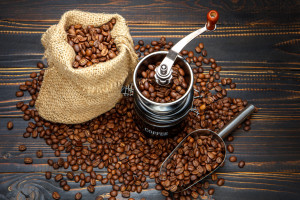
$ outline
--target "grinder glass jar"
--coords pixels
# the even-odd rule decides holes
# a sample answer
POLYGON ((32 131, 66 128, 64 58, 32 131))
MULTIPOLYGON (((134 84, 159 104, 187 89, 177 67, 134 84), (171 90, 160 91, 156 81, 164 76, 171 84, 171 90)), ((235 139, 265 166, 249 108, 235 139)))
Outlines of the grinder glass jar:
POLYGON ((147 76, 148 80, 146 84, 147 90, 145 90, 145 83, 146 77, 145 72, 149 69, 149 65, 155 66, 164 59, 168 52, 164 51, 158 51, 143 58, 138 64, 135 70, 133 79, 135 92, 134 93, 134 106, 135 108, 137 125, 144 134, 151 137, 169 137, 174 136, 180 132, 184 127, 182 123, 192 106, 193 98, 193 74, 190 66, 186 60, 180 56, 177 57, 174 64, 175 68, 174 73, 181 73, 181 75, 172 77, 175 82, 172 81, 168 86, 160 86, 156 84, 154 79, 151 83, 153 72, 147 76), (184 74, 184 80, 178 78, 183 76, 184 74), (148 88, 149 81, 152 88, 148 88), (176 88, 174 84, 181 87, 176 88), (143 84, 139 82, 144 80, 143 84), (143 85, 141 89, 139 85, 143 85), (162 92, 166 92, 163 95, 162 92))

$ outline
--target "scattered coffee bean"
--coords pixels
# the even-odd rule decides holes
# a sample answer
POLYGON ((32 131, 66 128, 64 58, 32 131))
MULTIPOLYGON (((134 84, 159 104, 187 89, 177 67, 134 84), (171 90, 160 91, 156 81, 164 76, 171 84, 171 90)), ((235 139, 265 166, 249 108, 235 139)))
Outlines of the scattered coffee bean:
POLYGON ((51 179, 52 175, 53 174, 49 171, 45 172, 45 175, 46 179, 51 179))
POLYGON ((52 198, 56 200, 59 200, 60 198, 60 196, 58 192, 53 192, 52 194, 52 198))
POLYGON ((130 192, 128 191, 123 191, 122 193, 122 197, 127 198, 131 197, 130 196, 130 192))
POLYGON ((36 154, 37 158, 42 158, 43 157, 43 153, 42 150, 38 150, 37 152, 36 150, 36 154))
POLYGON ((72 172, 67 172, 67 174, 66 175, 69 180, 73 180, 74 176, 74 173, 72 172))
POLYGON ((242 128, 246 131, 249 131, 251 129, 250 126, 244 126, 244 128, 242 128))
POLYGON ((231 156, 229 159, 230 162, 236 162, 237 160, 236 156, 231 156))
POLYGON ((17 91, 16 93, 16 97, 22 97, 24 94, 24 92, 22 91, 17 91))
POLYGON ((165 190, 162 190, 161 192, 163 196, 167 196, 165 197, 169 196, 169 192, 165 190))
POLYGON ((224 185, 225 181, 223 178, 220 178, 219 180, 218 178, 217 185, 220 186, 224 185))
POLYGON ((38 61, 37 66, 39 69, 43 69, 44 68, 44 64, 41 62, 39 62, 38 61))
POLYGON ((243 168, 245 165, 245 161, 240 161, 238 164, 239 168, 243 168))
POLYGON ((63 186, 63 190, 65 191, 69 191, 70 190, 70 186, 66 184, 66 185, 63 186))
POLYGON ((234 137, 230 135, 230 136, 227 137, 227 141, 229 141, 230 142, 234 140, 234 137))
POLYGON ((33 163, 33 159, 31 158, 27 158, 29 157, 25 158, 24 159, 24 163, 27 164, 32 164, 33 163))
POLYGON ((80 200, 82 198, 82 194, 79 192, 75 194, 75 200, 80 200))
POLYGON ((54 179, 57 183, 58 182, 63 179, 63 175, 61 174, 57 174, 54 179))
POLYGON ((90 185, 87 187, 87 189, 90 193, 94 193, 95 190, 94 186, 90 185))
POLYGON ((114 190, 110 192, 110 194, 112 197, 116 197, 118 195, 118 191, 114 190))
POLYGON ((104 199, 101 195, 97 197, 96 198, 95 200, 104 200, 104 199))
POLYGON ((19 147, 19 151, 24 151, 28 148, 24 145, 20 145, 19 147))
POLYGON ((14 124, 12 124, 14 123, 10 121, 8 122, 7 123, 7 129, 9 130, 13 129, 14 124))
POLYGON ((234 151, 234 147, 230 144, 228 145, 227 146, 227 150, 231 153, 235 152, 234 151))
POLYGON ((218 178, 216 173, 214 173, 211 175, 212 181, 216 181, 218 178))
POLYGON ((215 194, 214 193, 214 189, 212 188, 208 190, 208 194, 211 195, 215 194))
POLYGON ((66 185, 67 185, 67 181, 65 180, 60 180, 60 186, 63 187, 66 185))

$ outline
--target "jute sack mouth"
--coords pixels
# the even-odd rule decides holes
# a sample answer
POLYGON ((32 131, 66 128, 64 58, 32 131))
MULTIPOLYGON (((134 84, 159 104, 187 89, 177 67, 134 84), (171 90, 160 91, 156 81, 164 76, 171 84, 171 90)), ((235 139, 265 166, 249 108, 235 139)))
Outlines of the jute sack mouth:
POLYGON ((85 122, 94 118, 114 107, 121 97, 121 92, 122 86, 132 82, 132 75, 138 59, 133 47, 133 41, 130 35, 125 19, 121 16, 117 14, 91 13, 74 10, 64 13, 58 24, 50 27, 42 36, 41 41, 45 49, 44 56, 47 60, 48 68, 45 73, 43 82, 36 103, 36 107, 41 117, 52 122, 72 124, 85 122), (72 25, 81 24, 85 27, 91 25, 98 27, 110 21, 113 17, 117 20, 111 32, 111 35, 117 47, 119 54, 111 60, 80 69, 75 69, 71 66, 75 59, 76 54, 72 47, 67 43, 67 34, 66 30, 72 25))

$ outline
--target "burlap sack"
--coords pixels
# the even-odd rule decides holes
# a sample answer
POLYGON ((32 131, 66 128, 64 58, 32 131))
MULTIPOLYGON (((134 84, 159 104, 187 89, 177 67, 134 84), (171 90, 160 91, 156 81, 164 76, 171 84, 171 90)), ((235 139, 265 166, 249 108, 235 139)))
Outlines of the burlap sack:
POLYGON ((44 56, 47 60, 48 64, 48 68, 45 73, 43 83, 36 102, 36 107, 40 116, 47 120, 54 122, 70 124, 85 122, 111 109, 118 101, 121 97, 121 89, 123 85, 132 82, 132 75, 138 59, 133 48, 133 42, 124 18, 117 14, 92 13, 73 10, 66 12, 61 18, 58 24, 50 27, 43 35, 41 41, 45 49, 44 56), (117 56, 109 61, 97 64, 81 69, 75 69, 71 66, 75 58, 75 53, 73 49, 67 42, 67 35, 66 31, 70 25, 80 24, 84 27, 88 25, 93 25, 97 27, 111 20, 112 18, 116 18, 116 23, 111 33, 119 52, 117 56))

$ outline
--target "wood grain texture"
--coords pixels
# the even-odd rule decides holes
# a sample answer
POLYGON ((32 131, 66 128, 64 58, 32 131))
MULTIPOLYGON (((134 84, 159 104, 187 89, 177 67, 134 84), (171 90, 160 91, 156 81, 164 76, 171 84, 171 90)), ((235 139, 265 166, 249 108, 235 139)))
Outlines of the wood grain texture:
MULTIPOLYGON (((236 149, 232 155, 237 155, 238 160, 246 160, 246 166, 242 169, 238 168, 237 163, 226 162, 225 166, 218 171, 218 176, 226 179, 225 185, 221 187, 211 184, 216 191, 213 196, 206 195, 200 199, 299 199, 300 193, 300 50, 300 17, 299 1, 293 0, 284 1, 274 0, 259 1, 255 0, 189 1, 167 1, 163 0, 153 1, 91 1, 87 2, 69 1, 11 1, 5 0, 0 2, 0 165, 0 199, 51 199, 51 193, 58 190, 63 199, 74 199, 75 193, 79 191, 83 193, 85 199, 92 199, 99 195, 108 196, 112 186, 98 183, 94 194, 89 194, 86 188, 80 188, 78 184, 70 182, 72 190, 64 193, 55 181, 44 179, 44 172, 50 170, 56 173, 46 164, 47 158, 56 159, 51 148, 46 145, 43 139, 26 139, 22 137, 28 122, 22 120, 22 113, 14 107, 18 101, 29 101, 29 95, 19 98, 15 98, 15 93, 18 89, 19 85, 30 79, 28 74, 39 71, 34 65, 43 58, 43 48, 40 42, 41 35, 52 25, 56 23, 64 12, 71 9, 77 9, 94 12, 101 12, 120 13, 127 21, 135 43, 142 38, 147 43, 162 36, 166 36, 168 40, 176 42, 189 33, 204 25, 206 12, 210 9, 217 9, 220 14, 220 22, 216 31, 201 36, 191 42, 186 48, 192 50, 199 42, 203 42, 208 53, 208 57, 214 57, 222 67, 221 78, 232 78, 237 84, 237 89, 228 91, 228 96, 246 99, 261 109, 252 118, 251 131, 247 132, 240 130, 234 132, 235 139, 232 143, 236 149), (22 160, 28 156, 34 156, 34 165, 25 165, 22 160), (40 149, 44 151, 44 158, 35 158, 35 152, 40 149), (13 121, 15 125, 13 130, 8 131, 6 125, 8 121, 13 121), (28 150, 24 152, 18 151, 19 144, 26 144, 28 150)), ((131 197, 138 199, 144 197, 148 199, 164 199, 160 192, 154 189, 155 183, 149 179, 150 188, 140 194, 132 193, 131 197)), ((106 170, 98 170, 99 173, 106 174, 106 170)), ((118 200, 123 198, 118 194, 118 200)))

